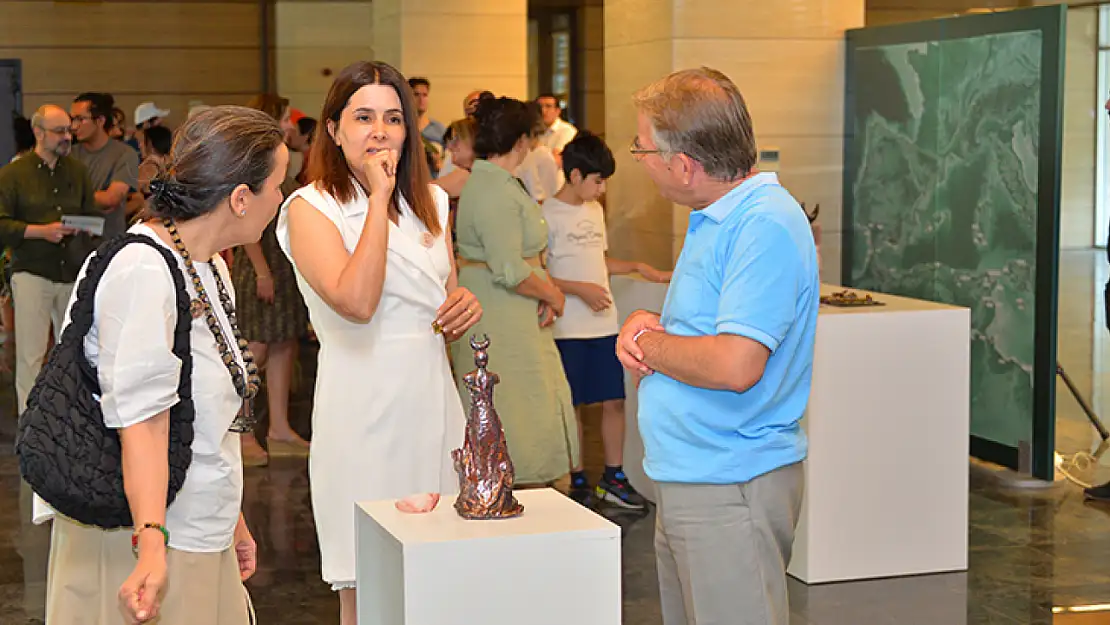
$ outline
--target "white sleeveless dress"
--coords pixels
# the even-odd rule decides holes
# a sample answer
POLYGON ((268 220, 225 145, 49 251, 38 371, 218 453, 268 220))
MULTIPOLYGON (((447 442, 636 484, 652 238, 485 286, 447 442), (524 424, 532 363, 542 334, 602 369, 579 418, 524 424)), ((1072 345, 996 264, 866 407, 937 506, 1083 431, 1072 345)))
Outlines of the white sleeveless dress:
POLYGON ((278 243, 291 261, 320 345, 312 422, 312 436, 309 466, 312 501, 322 561, 322 577, 336 590, 355 586, 355 502, 394 499, 425 492, 457 493, 458 485, 449 452, 463 444, 465 415, 450 370, 443 336, 433 332, 432 324, 446 297, 446 284, 452 268, 447 243, 448 196, 441 188, 431 185, 442 233, 433 239, 405 202, 400 208, 399 225, 390 224, 385 279, 379 306, 368 324, 349 321, 334 311, 306 282, 290 253, 287 206, 295 198, 303 198, 335 224, 349 253, 356 248, 367 215, 368 199, 357 184, 358 196, 346 205, 313 186, 303 187, 290 196, 281 210, 277 227, 278 243))

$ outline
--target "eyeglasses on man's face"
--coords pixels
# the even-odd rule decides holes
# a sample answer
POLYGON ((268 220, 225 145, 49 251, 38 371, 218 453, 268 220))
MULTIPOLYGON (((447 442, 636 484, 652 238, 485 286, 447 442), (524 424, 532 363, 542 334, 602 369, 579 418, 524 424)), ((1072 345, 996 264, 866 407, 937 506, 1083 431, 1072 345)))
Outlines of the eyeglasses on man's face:
POLYGON ((635 160, 642 161, 647 155, 656 154, 661 154, 664 152, 657 148, 645 148, 640 145, 638 137, 635 137, 629 147, 629 152, 635 160))

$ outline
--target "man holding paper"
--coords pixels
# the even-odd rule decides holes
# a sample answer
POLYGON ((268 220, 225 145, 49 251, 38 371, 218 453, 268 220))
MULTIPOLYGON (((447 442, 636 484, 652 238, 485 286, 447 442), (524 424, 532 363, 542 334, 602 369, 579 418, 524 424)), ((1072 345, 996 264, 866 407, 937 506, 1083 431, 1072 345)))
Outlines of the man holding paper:
MULTIPOLYGON (((61 107, 46 105, 37 110, 31 119, 35 142, 35 149, 0 170, 0 246, 12 249, 12 272, 11 285, 14 311, 15 367, 18 414, 25 409, 28 395, 43 365, 51 324, 59 335, 76 276, 90 247, 88 237, 76 238, 74 230, 62 222, 69 215, 101 216, 95 202, 95 192, 85 166, 69 155, 72 143, 70 116, 61 107)), ((21 551, 25 584, 24 609, 28 618, 44 618, 50 529, 31 524, 31 489, 21 480, 20 501, 21 551)))
POLYGON ((36 140, 35 151, 0 170, 0 245, 12 249, 12 288, 15 313, 16 365, 16 387, 19 413, 24 410, 27 398, 44 360, 51 322, 57 334, 60 330, 76 276, 91 246, 74 240, 76 229, 63 223, 67 216, 101 216, 95 201, 95 191, 85 166, 69 155, 72 139, 69 114, 59 107, 47 104, 34 113, 32 124, 36 140))

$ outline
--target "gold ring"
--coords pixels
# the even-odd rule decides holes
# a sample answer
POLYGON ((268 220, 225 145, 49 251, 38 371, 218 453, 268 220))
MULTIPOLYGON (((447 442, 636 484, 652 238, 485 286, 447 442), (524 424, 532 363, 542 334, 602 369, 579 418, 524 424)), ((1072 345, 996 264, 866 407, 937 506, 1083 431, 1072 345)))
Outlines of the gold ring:
POLYGON ((468 315, 472 315, 473 314, 471 309, 468 306, 465 311, 468 315))

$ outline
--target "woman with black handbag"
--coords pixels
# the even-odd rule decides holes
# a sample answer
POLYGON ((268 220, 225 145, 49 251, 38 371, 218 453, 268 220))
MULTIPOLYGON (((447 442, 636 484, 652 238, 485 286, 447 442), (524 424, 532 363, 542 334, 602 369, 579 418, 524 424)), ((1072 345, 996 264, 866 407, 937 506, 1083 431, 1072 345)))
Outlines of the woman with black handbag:
POLYGON ((213 107, 191 118, 177 131, 166 170, 152 181, 151 220, 131 227, 128 235, 105 244, 83 267, 62 339, 32 392, 17 441, 21 472, 49 507, 36 502, 37 521, 54 515, 47 602, 47 622, 58 625, 97 624, 136 623, 246 625, 250 620, 250 601, 242 584, 255 570, 255 545, 241 514, 242 474, 239 433, 248 426, 243 417, 259 384, 257 369, 236 325, 230 279, 220 251, 257 241, 278 209, 289 156, 278 123, 264 113, 242 107, 213 107), (95 382, 81 382, 80 370, 92 364, 95 382), (90 460, 89 455, 120 456, 115 464, 90 460))

